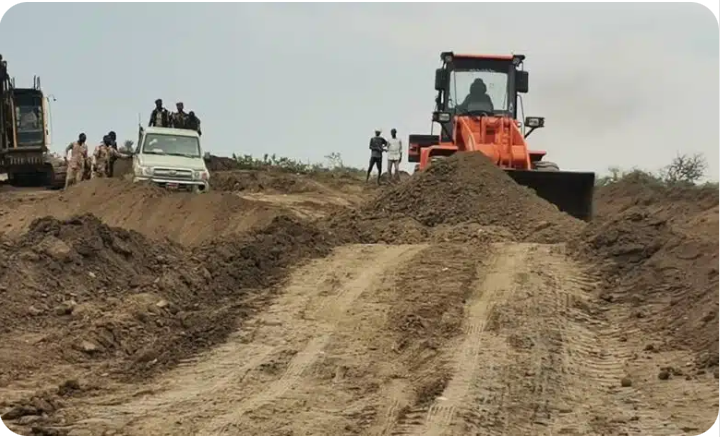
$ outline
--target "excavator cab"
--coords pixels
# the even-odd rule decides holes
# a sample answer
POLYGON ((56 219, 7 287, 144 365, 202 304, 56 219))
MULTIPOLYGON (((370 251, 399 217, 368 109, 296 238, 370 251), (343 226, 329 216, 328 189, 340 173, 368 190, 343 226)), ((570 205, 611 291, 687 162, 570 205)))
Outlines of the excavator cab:
POLYGON ((576 172, 560 171, 557 164, 542 160, 546 152, 529 150, 526 139, 535 130, 544 127, 544 117, 527 117, 524 124, 520 122, 519 94, 528 92, 529 74, 523 69, 524 55, 462 55, 444 51, 441 55, 442 65, 435 73, 436 108, 432 115, 432 121, 440 125, 440 133, 428 135, 409 135, 408 161, 418 163, 417 169, 422 170, 436 161, 460 151, 483 152, 493 163, 501 168, 519 184, 533 189, 537 195, 554 204, 562 211, 582 220, 590 220, 592 213, 592 200, 594 188, 595 174, 591 172, 576 172))

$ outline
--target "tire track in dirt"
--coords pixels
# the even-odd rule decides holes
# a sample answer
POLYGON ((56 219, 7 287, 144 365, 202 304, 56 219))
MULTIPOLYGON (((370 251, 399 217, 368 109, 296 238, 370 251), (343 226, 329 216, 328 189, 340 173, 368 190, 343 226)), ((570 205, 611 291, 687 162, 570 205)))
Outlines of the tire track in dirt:
POLYGON ((466 305, 463 336, 445 349, 454 370, 442 393, 426 408, 414 409, 401 418, 392 435, 565 435, 637 433, 660 429, 662 403, 646 404, 636 389, 621 387, 619 383, 626 371, 626 364, 633 353, 617 332, 609 331, 614 324, 594 309, 591 293, 596 285, 581 267, 566 257, 564 245, 501 243, 493 245, 492 263, 479 274, 474 293, 466 305), (638 417, 637 409, 644 411, 644 415, 638 417))
POLYGON ((338 248, 329 259, 317 260, 299 269, 292 275, 275 303, 266 311, 249 321, 223 345, 167 374, 159 383, 140 394, 120 391, 109 397, 89 400, 85 416, 90 420, 78 422, 77 427, 87 427, 95 434, 106 432, 125 434, 196 434, 209 435, 242 433, 246 413, 272 403, 294 389, 303 378, 308 368, 321 356, 338 323, 359 296, 377 286, 385 271, 395 269, 425 247, 421 245, 357 245, 338 248))
POLYGON ((486 329, 496 305, 510 299, 515 290, 515 275, 526 254, 526 248, 521 245, 494 244, 490 256, 495 260, 487 267, 479 265, 478 280, 473 286, 474 291, 466 305, 462 338, 449 349, 453 352, 452 361, 453 375, 441 395, 428 408, 414 409, 406 413, 398 422, 393 435, 441 435, 448 431, 463 409, 472 408, 468 401, 468 396, 471 392, 476 391, 475 384, 482 371, 484 380, 494 380, 491 373, 495 367, 489 368, 480 362, 481 357, 487 358, 487 354, 483 354, 482 350, 491 350, 500 357, 507 346, 502 342, 486 334, 486 329))
POLYGON ((496 304, 512 298, 516 288, 514 277, 519 265, 525 261, 526 251, 523 246, 503 246, 495 262, 483 279, 475 288, 475 293, 467 308, 465 323, 463 328, 464 338, 455 359, 454 375, 445 389, 441 397, 432 404, 425 420, 426 433, 430 435, 440 435, 445 429, 451 425, 457 413, 465 404, 465 398, 472 388, 473 382, 477 379, 479 370, 478 361, 483 344, 483 339, 485 331, 496 304))

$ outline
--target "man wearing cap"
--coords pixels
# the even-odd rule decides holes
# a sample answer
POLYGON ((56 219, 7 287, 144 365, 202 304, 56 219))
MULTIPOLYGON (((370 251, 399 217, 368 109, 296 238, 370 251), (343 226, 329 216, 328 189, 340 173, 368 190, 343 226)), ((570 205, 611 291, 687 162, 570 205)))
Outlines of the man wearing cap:
POLYGON ((88 156, 87 152, 86 137, 85 133, 81 133, 78 138, 78 140, 68 145, 65 150, 65 155, 72 150, 72 154, 68 164, 65 187, 66 189, 70 186, 81 181, 84 173, 86 161, 88 156))
POLYGON ((381 129, 375 129, 375 136, 370 139, 369 148, 371 151, 371 155, 366 177, 366 182, 368 182, 373 166, 376 166, 378 170, 378 177, 377 181, 379 185, 382 172, 382 155, 387 146, 387 142, 381 135, 381 129))
POLYGON ((188 114, 184 112, 184 106, 183 102, 177 102, 176 104, 177 112, 171 115, 171 123, 173 128, 182 129, 187 128, 185 127, 188 116, 188 114))
POLYGON ((162 98, 155 101, 156 108, 152 111, 148 125, 148 126, 163 127, 170 127, 169 112, 163 106, 162 98))

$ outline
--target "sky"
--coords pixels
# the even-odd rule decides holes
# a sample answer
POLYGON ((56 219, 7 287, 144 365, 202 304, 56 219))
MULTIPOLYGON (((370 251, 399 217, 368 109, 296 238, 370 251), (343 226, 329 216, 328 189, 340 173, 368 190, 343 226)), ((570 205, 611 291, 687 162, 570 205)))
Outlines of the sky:
POLYGON ((266 153, 320 163, 328 153, 340 152, 346 165, 364 167, 369 159, 368 141, 377 127, 386 135, 395 127, 406 146, 409 133, 430 134, 434 97, 434 70, 440 66, 440 52, 526 55, 525 67, 530 72, 530 90, 523 98, 525 115, 545 116, 545 127, 528 138, 531 148, 547 151, 546 159, 558 163, 561 169, 605 172, 612 166, 658 170, 680 153, 704 153, 709 163, 708 178, 718 180, 719 118, 719 27, 714 15, 702 5, 691 3, 322 3, 308 4, 234 3, 24 3, 12 7, 0 20, 0 51, 17 86, 31 86, 33 74, 41 77, 44 91, 52 96, 52 149, 58 151, 85 131, 91 144, 100 142, 104 134, 115 129, 120 140, 137 138, 138 113, 144 126, 158 97, 169 110, 180 100, 203 120, 203 149, 217 155, 248 154, 260 157, 266 153))

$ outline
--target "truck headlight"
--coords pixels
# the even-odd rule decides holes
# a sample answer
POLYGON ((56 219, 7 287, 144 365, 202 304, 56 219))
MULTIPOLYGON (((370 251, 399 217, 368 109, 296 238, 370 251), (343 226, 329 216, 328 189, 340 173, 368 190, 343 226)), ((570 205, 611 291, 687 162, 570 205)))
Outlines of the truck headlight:
POLYGON ((153 168, 151 167, 141 166, 137 166, 135 171, 136 175, 141 176, 152 176, 153 172, 153 168))
POLYGON ((194 171, 194 175, 193 176, 195 180, 199 180, 206 181, 208 178, 208 172, 203 170, 197 170, 199 171, 194 171))

